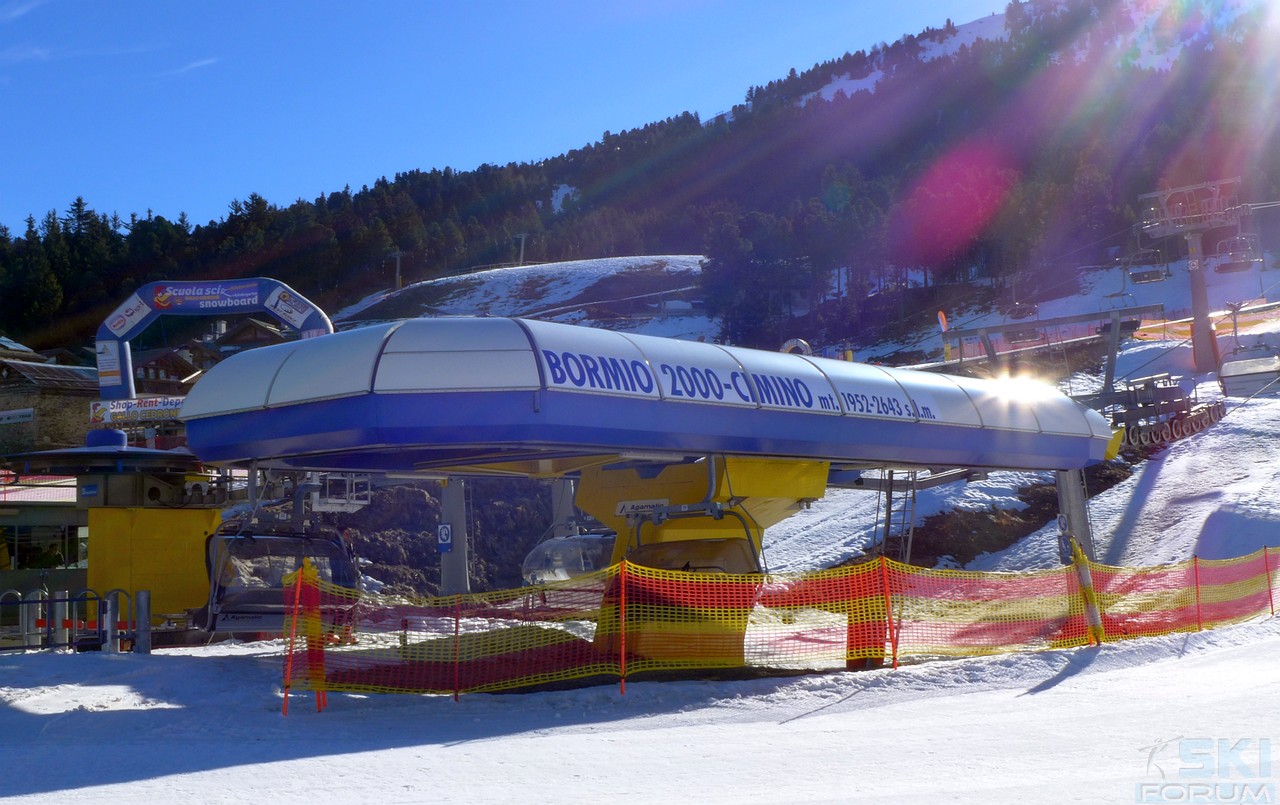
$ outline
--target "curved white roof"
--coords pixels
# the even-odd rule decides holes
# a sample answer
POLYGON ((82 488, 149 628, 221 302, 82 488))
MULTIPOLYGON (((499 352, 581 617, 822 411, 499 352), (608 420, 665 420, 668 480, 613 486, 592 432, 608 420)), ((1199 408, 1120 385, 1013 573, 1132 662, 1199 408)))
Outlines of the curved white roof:
MULTIPOLYGON (((1112 432, 1103 417, 1045 385, 957 377, 796 355, 622 333, 545 322, 502 318, 446 318, 407 320, 254 350, 235 356, 212 368, 190 392, 181 417, 191 423, 247 412, 289 411, 295 407, 346 398, 395 398, 401 395, 475 395, 467 405, 483 405, 501 391, 567 395, 600 404, 587 410, 600 426, 632 427, 630 422, 610 422, 618 408, 607 400, 655 402, 670 414, 675 432, 680 417, 706 431, 705 413, 724 411, 800 414, 817 429, 823 420, 881 422, 953 429, 1072 437, 1105 444, 1112 432)), ((400 411, 396 423, 380 422, 379 426, 416 427, 412 412, 400 411)), ((760 443, 769 442, 770 418, 759 419, 760 443)))

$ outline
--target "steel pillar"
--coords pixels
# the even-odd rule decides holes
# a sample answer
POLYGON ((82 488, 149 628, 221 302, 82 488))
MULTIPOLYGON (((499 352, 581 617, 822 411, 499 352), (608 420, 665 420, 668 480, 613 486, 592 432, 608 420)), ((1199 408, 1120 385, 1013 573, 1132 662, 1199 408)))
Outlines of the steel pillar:
POLYGON ((572 536, 578 532, 572 522, 576 512, 574 500, 576 491, 573 479, 569 478, 557 478, 551 482, 552 526, 552 532, 555 537, 572 536))
POLYGON ((1104 394, 1113 392, 1117 366, 1121 324, 1120 311, 1112 311, 1110 322, 1110 331, 1108 341, 1108 350, 1102 390, 1104 394))
POLYGON ((134 633, 133 652, 140 654, 150 654, 152 646, 151 607, 151 590, 140 590, 135 592, 133 617, 135 622, 134 633))
POLYGON ((1207 268, 1203 255, 1202 232, 1190 231, 1185 234, 1188 251, 1188 267, 1191 280, 1193 327, 1193 355, 1195 368, 1198 373, 1214 372, 1218 370, 1216 340, 1209 314, 1206 272, 1207 268))
POLYGON ((52 631, 54 645, 60 647, 70 646, 71 641, 71 633, 70 620, 72 613, 70 605, 70 592, 65 590, 54 591, 52 606, 52 621, 49 625, 52 631))
POLYGON ((1056 476, 1060 516, 1059 523, 1066 534, 1075 537, 1086 557, 1091 561, 1096 561, 1090 522, 1088 517, 1087 502, 1083 471, 1079 470, 1058 470, 1056 476))
POLYGON ((452 527, 452 550, 440 553, 441 567, 441 595, 447 595, 470 593, 469 566, 469 540, 467 532, 467 524, 464 480, 457 478, 450 478, 442 483, 442 509, 441 520, 452 527))
POLYGON ((120 635, 118 627, 119 615, 119 597, 115 594, 109 594, 100 600, 98 616, 99 620, 99 632, 102 637, 103 643, 100 650, 104 653, 119 653, 120 647, 120 635))

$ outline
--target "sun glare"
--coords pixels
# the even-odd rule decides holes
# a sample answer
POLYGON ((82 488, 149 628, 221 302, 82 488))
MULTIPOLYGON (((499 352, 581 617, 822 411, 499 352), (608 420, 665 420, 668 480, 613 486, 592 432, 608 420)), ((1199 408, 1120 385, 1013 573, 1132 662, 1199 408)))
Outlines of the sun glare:
POLYGON ((1060 397, 1061 393, 1053 386, 1038 378, 1030 375, 1005 375, 996 376, 992 380, 996 391, 1001 397, 1014 401, 1030 403, 1060 397))

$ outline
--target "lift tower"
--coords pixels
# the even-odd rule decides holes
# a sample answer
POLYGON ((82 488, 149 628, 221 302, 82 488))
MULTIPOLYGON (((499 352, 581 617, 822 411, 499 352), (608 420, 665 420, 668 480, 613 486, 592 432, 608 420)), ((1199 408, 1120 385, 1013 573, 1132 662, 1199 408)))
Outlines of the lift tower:
POLYGON ((1140 196, 1143 217, 1140 227, 1141 234, 1153 238, 1181 235, 1185 238, 1188 250, 1188 267, 1191 280, 1193 327, 1193 352, 1195 368, 1198 373, 1218 370, 1218 360, 1215 337, 1210 319, 1206 275, 1207 267, 1202 243, 1204 232, 1225 227, 1237 227, 1243 208, 1239 202, 1240 177, 1162 190, 1140 196))

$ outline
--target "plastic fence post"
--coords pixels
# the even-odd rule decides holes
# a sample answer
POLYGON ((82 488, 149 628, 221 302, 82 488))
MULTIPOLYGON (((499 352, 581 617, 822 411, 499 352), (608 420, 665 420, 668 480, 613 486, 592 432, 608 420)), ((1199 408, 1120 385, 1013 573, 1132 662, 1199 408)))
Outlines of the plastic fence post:
POLYGON ((882 553, 880 557, 881 579, 886 611, 886 625, 892 653, 892 666, 895 670, 899 667, 898 658, 898 636, 894 625, 887 560, 882 553))
POLYGON ((1271 570, 1269 564, 1269 550, 1268 546, 1264 546, 1264 568, 1266 572, 1267 590, 1271 615, 1275 616, 1275 608, 1271 570))
POLYGON ((292 676, 294 651, 296 642, 297 626, 300 607, 301 584, 302 580, 300 570, 294 574, 294 592, 289 644, 284 673, 284 699, 282 709, 282 716, 287 716, 292 676))
POLYGON ((298 571, 300 590, 299 605, 300 609, 299 618, 303 620, 304 637, 306 646, 308 679, 315 693, 317 712, 321 712, 327 705, 327 682, 325 666, 325 649, 320 604, 321 593, 318 573, 308 556, 298 571))
POLYGON ((454 609, 455 619, 455 625, 453 647, 454 683, 454 698, 455 702, 459 702, 460 688, 460 628, 461 606, 461 594, 455 595, 455 605, 454 609))
POLYGON ((619 564, 619 579, 620 599, 619 603, 620 655, 619 663, 620 683, 620 695, 625 695, 626 681, 626 614, 627 562, 624 558, 619 564))
POLYGON ((1096 645, 1101 646, 1106 636, 1097 594, 1093 584, 1088 560, 1078 542, 1072 536, 1070 543, 1072 558, 1083 599, 1086 621, 1091 642, 1096 645))
POLYGON ((1193 555, 1193 568, 1196 599, 1197 631, 1202 631, 1203 627, 1201 605, 1201 596, 1199 572, 1198 560, 1198 556, 1193 555))
POLYGON ((309 658, 309 675, 315 687, 317 712, 322 712, 327 706, 326 642, 324 638, 321 608, 321 588, 318 572, 311 559, 308 557, 303 559, 303 578, 306 584, 304 606, 307 613, 307 638, 309 658))
POLYGON ((329 703, 328 691, 325 690, 324 635, 324 626, 320 619, 320 577, 310 557, 304 557, 302 561, 302 567, 298 568, 298 587, 300 594, 298 601, 298 617, 302 622, 302 638, 306 641, 307 661, 307 680, 311 682, 311 689, 316 694, 316 713, 322 712, 329 703))

